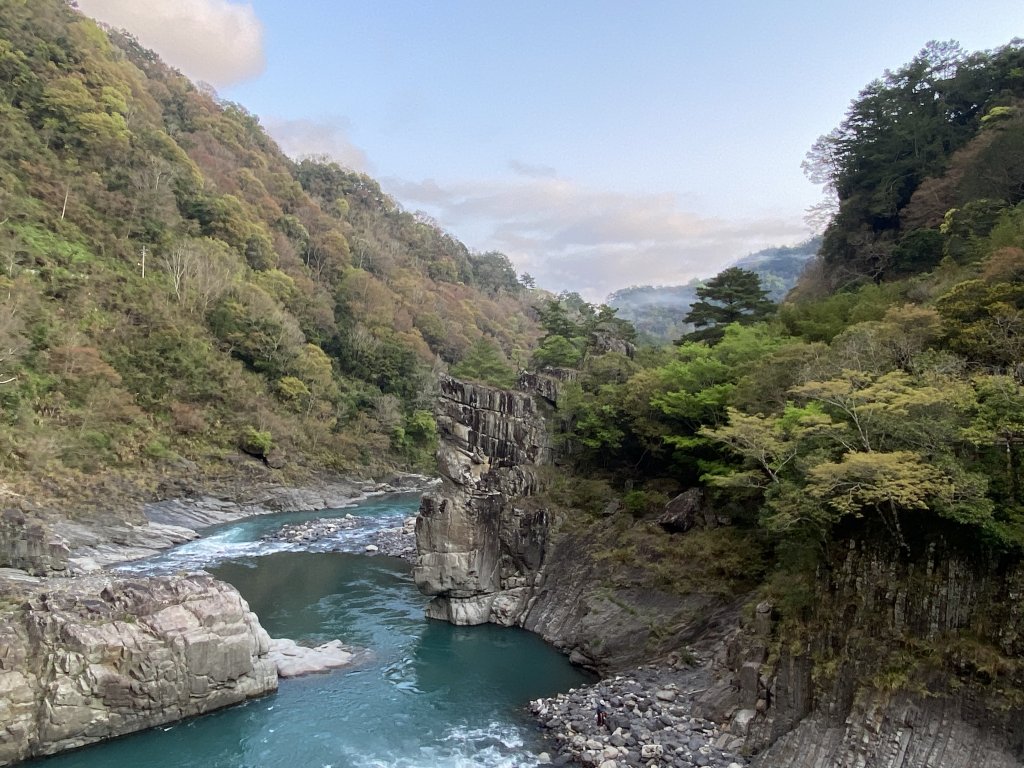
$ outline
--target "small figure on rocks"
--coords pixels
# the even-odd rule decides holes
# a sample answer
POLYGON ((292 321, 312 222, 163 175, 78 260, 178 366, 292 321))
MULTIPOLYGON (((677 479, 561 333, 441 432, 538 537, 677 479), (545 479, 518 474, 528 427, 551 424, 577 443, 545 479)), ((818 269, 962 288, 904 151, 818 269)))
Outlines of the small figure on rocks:
POLYGON ((607 717, 607 708, 604 702, 602 701, 598 703, 596 713, 596 722, 598 726, 603 728, 606 727, 607 717))

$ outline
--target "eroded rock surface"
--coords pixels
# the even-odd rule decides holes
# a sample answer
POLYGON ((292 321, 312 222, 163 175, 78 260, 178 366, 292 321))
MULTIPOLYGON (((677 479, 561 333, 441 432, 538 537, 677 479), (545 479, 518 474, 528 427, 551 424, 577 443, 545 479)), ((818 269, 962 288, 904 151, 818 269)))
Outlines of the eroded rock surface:
POLYGON ((12 508, 0 511, 0 567, 9 567, 24 570, 30 573, 40 575, 53 571, 65 571, 68 566, 67 562, 70 551, 67 542, 41 520, 31 518, 20 510, 12 508))
POLYGON ((1024 570, 1019 565, 970 557, 939 541, 917 543, 910 552, 899 549, 894 542, 879 539, 836 541, 814 588, 808 624, 813 629, 799 644, 785 638, 773 618, 773 606, 766 602, 756 606, 752 620, 722 651, 718 681, 697 701, 696 710, 708 718, 732 722, 732 731, 746 737, 746 750, 760 755, 754 764, 762 768, 974 768, 1007 768, 1024 764, 1024 711, 1019 693, 1022 683, 1019 660, 1024 656, 1024 616, 1018 600, 1024 585, 1024 570))
POLYGON ((435 597, 428 608, 428 616, 458 624, 493 623, 525 627, 565 651, 574 663, 593 668, 619 668, 649 660, 660 647, 667 650, 706 634, 716 616, 731 606, 721 595, 693 593, 683 596, 631 584, 628 578, 610 590, 607 585, 608 563, 595 556, 601 548, 615 545, 584 530, 566 530, 538 494, 554 454, 545 419, 546 408, 557 398, 558 383, 572 377, 523 375, 519 383, 530 392, 512 392, 443 378, 440 389, 438 462, 442 484, 423 498, 417 520, 417 560, 413 575, 420 590, 435 597))
POLYGON ((122 579, 108 576, 0 581, 0 765, 54 753, 231 705, 277 690, 276 665, 267 657, 271 640, 235 589, 203 573, 181 576, 122 579))
POLYGON ((11 567, 37 575, 94 573, 113 564, 153 556, 162 550, 198 537, 197 531, 212 525, 227 523, 252 516, 285 511, 308 511, 349 506, 367 497, 395 492, 413 491, 431 486, 436 480, 421 475, 401 473, 380 482, 328 477, 297 488, 259 481, 230 483, 216 489, 216 496, 210 489, 198 488, 182 480, 159 487, 158 494, 174 494, 169 498, 141 503, 139 513, 119 508, 100 514, 68 515, 69 510, 39 508, 0 489, 0 504, 11 502, 11 508, 0 507, 0 568, 11 567))
POLYGON ((802 721, 754 763, 759 768, 916 768, 920 766, 935 766, 941 768, 1018 768, 1022 765, 1019 742, 1016 751, 1007 738, 1005 718, 1000 715, 987 722, 976 720, 988 708, 985 703, 959 697, 934 697, 903 693, 894 695, 881 692, 874 692, 861 696, 846 718, 838 723, 822 715, 814 715, 802 721))
POLYGON ((423 496, 416 526, 417 556, 413 577, 422 593, 435 596, 428 608, 428 616, 459 624, 514 623, 525 605, 528 584, 543 556, 543 541, 534 536, 534 527, 504 512, 510 500, 529 496, 538 488, 537 468, 551 461, 551 448, 546 424, 532 395, 461 382, 445 376, 440 383, 441 400, 438 422, 441 438, 438 452, 441 486, 423 496))
POLYGON ((278 675, 283 678, 288 678, 326 672, 350 666, 366 656, 365 652, 346 646, 338 639, 313 647, 300 646, 295 641, 288 639, 271 639, 268 657, 276 666, 278 675))

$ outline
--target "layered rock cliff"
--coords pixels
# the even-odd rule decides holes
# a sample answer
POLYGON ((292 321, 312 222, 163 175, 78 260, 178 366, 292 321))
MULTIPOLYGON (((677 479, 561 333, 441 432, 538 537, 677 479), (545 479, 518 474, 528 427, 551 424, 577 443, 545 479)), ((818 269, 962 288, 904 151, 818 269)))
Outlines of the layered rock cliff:
POLYGON ((440 382, 438 463, 442 484, 423 497, 416 525, 417 559, 413 574, 420 591, 433 596, 427 616, 460 624, 492 623, 522 626, 566 651, 576 663, 595 668, 621 667, 640 662, 708 634, 716 635, 724 613, 734 612, 731 596, 691 590, 684 594, 663 588, 628 564, 613 564, 604 556, 620 542, 606 518, 581 526, 567 524, 542 493, 554 453, 544 413, 558 399, 558 388, 566 375, 523 376, 519 385, 527 391, 512 392, 444 377, 440 382))
POLYGON ((538 468, 551 461, 552 451, 546 425, 535 399, 531 395, 471 384, 443 376, 440 385, 439 430, 441 437, 437 458, 442 485, 424 495, 417 520, 417 560, 413 571, 416 584, 423 593, 434 596, 428 608, 428 616, 459 624, 514 623, 525 608, 538 567, 543 559, 548 527, 542 511, 534 515, 514 508, 513 500, 529 497, 539 486, 538 468))
POLYGON ((277 690, 277 671, 267 656, 270 639, 235 589, 202 573, 184 576, 123 579, 104 576, 41 580, 0 579, 0 766, 37 756, 55 753, 231 705, 277 690))

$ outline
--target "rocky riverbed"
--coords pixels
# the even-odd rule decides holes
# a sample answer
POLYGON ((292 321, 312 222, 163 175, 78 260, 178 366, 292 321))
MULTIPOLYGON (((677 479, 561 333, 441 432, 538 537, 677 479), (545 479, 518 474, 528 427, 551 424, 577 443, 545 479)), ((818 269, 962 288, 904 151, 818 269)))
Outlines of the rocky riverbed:
POLYGON ((599 768, 624 768, 629 765, 665 768, 741 768, 747 762, 736 753, 742 748, 743 739, 719 728, 715 723, 692 714, 693 700, 708 687, 710 676, 707 666, 698 660, 698 664, 648 665, 554 697, 532 701, 530 707, 551 746, 550 750, 540 755, 539 764, 595 766, 599 768))
MULTIPOLYGON (((347 542, 339 538, 336 548, 331 546, 331 539, 343 532, 355 529, 364 523, 363 519, 350 514, 340 518, 325 518, 283 526, 279 530, 266 535, 263 540, 305 545, 318 544, 318 551, 345 551, 347 542)), ((416 558, 416 546, 415 531, 416 517, 412 516, 405 519, 402 526, 383 529, 377 532, 373 543, 366 545, 364 551, 368 554, 380 554, 404 559, 413 563, 416 558)))
MULTIPOLYGON (((64 575, 95 573, 122 562, 150 557, 167 548, 197 538, 201 529, 249 517, 284 511, 310 511, 351 506, 364 499, 389 493, 423 490, 436 483, 436 479, 414 474, 399 474, 383 482, 333 477, 320 480, 306 487, 294 488, 266 483, 255 483, 247 487, 235 487, 215 495, 192 488, 167 490, 190 490, 196 494, 148 502, 143 507, 144 521, 140 522, 113 515, 103 519, 73 520, 61 517, 51 519, 37 518, 16 509, 0 510, 0 567, 11 567, 37 575, 57 573, 64 575)), ((392 552, 398 540, 377 544, 382 551, 389 546, 388 554, 409 557, 404 543, 392 552)))

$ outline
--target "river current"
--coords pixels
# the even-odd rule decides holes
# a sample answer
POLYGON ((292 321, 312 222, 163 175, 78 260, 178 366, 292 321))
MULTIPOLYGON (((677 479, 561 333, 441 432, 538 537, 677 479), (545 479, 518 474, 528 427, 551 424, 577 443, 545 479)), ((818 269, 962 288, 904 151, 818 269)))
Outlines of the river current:
POLYGON ((354 669, 282 681, 278 693, 222 711, 31 763, 39 768, 367 768, 502 767, 534 766, 541 744, 524 708, 529 699, 553 694, 592 680, 564 657, 528 632, 492 626, 460 627, 424 619, 425 598, 417 592, 405 561, 363 552, 380 529, 398 526, 417 509, 418 495, 402 494, 372 499, 346 509, 260 516, 210 530, 203 538, 173 549, 156 558, 122 567, 135 573, 162 573, 203 568, 236 587, 273 637, 288 637, 310 646, 334 639, 370 650, 369 659, 354 669), (352 527, 306 546, 263 539, 286 524, 352 514, 352 527))

